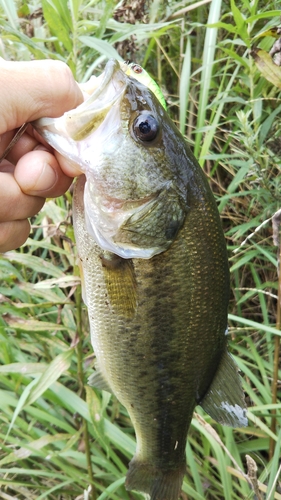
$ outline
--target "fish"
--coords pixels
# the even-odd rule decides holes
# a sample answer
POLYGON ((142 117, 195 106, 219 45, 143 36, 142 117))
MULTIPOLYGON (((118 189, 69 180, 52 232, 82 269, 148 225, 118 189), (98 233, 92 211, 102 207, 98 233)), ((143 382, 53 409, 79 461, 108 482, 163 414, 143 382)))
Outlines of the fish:
POLYGON ((223 425, 242 427, 247 425, 246 405, 237 366, 227 349, 227 313, 230 290, 229 271, 226 246, 217 206, 207 179, 185 140, 152 90, 116 60, 109 60, 102 74, 81 85, 86 99, 81 105, 58 118, 42 118, 33 125, 50 145, 79 168, 82 174, 75 184, 73 205, 74 229, 83 282, 83 297, 88 309, 92 345, 96 356, 95 372, 89 378, 89 385, 114 394, 127 410, 135 430, 136 452, 129 465, 125 483, 126 490, 136 490, 150 495, 151 500, 178 500, 187 466, 185 450, 188 431, 195 407, 199 405, 216 421, 223 425))

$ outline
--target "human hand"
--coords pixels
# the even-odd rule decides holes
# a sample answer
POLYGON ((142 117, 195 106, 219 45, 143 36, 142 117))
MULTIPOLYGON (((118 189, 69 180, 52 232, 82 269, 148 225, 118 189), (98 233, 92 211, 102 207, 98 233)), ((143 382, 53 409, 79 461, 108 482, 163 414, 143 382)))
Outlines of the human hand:
MULTIPOLYGON (((0 165, 0 252, 4 252, 18 247, 24 243, 30 233, 30 226, 27 218, 36 214, 43 206, 46 198, 60 196, 69 188, 73 177, 82 173, 66 162, 59 164, 52 150, 29 124, 27 129, 0 165)), ((0 134, 0 159, 15 134, 16 129, 23 124, 45 116, 54 117, 60 116, 66 111, 77 107, 83 100, 83 96, 68 67, 60 61, 47 60, 27 62, 9 62, 0 58, 0 107, 1 111, 0 134)))

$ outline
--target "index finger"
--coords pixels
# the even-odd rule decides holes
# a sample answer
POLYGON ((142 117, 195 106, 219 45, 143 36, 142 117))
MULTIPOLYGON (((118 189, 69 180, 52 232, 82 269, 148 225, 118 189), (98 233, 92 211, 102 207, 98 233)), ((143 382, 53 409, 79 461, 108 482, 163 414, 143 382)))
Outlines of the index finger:
POLYGON ((46 60, 22 62, 18 62, 6 61, 0 58, 1 117, 0 130, 0 134, 18 127, 25 122, 31 121, 44 116, 57 117, 61 115, 66 111, 77 107, 83 100, 82 93, 78 85, 75 81, 71 71, 65 63, 55 60, 46 60))

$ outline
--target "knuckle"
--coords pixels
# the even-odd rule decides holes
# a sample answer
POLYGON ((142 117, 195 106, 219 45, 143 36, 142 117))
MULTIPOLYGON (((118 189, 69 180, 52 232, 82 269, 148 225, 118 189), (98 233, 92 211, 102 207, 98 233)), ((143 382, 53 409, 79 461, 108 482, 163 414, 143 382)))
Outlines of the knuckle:
POLYGON ((72 83, 74 78, 72 73, 70 69, 66 63, 62 61, 55 60, 55 61, 51 60, 53 61, 49 61, 50 68, 49 69, 49 73, 54 81, 57 83, 69 85, 73 84, 72 83))

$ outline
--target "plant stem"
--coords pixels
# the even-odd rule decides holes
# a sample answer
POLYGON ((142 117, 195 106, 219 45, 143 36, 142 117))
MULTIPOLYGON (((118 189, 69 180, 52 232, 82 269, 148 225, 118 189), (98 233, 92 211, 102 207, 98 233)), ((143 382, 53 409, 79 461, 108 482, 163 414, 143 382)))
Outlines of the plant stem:
MULTIPOLYGON (((272 391, 272 404, 277 404, 278 380, 279 358, 280 354, 280 337, 276 335, 274 343, 274 357, 273 368, 272 391)), ((278 264, 279 268, 278 285, 278 293, 277 310, 276 327, 279 331, 281 327, 281 256, 280 235, 280 231, 279 233, 278 249, 279 255, 278 264)), ((276 409, 272 409, 271 431, 276 435, 276 409)), ((269 452, 269 456, 270 460, 272 459, 274 454, 275 448, 275 440, 272 438, 270 438, 269 452)))
POLYGON ((91 457, 91 453, 90 449, 89 442, 88 421, 84 420, 84 433, 85 449, 87 464, 87 469, 91 485, 91 491, 90 496, 91 500, 96 500, 96 490, 94 484, 94 476, 92 468, 91 457))

